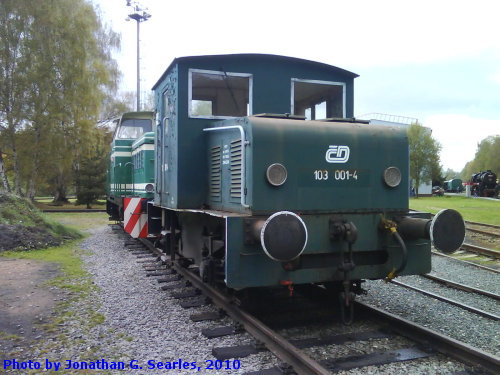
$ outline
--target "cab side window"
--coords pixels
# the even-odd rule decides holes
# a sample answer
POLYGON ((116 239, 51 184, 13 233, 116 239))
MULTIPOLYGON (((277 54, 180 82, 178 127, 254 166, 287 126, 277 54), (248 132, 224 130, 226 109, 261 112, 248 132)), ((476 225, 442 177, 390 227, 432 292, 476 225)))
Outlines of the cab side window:
POLYGON ((295 115, 305 116, 307 120, 314 120, 330 118, 345 118, 345 91, 346 93, 345 83, 297 79, 294 78, 291 85, 292 89, 292 113, 295 115))
POLYGON ((192 68, 189 72, 189 116, 193 118, 215 118, 238 117, 251 115, 252 81, 252 74, 197 70, 192 68))

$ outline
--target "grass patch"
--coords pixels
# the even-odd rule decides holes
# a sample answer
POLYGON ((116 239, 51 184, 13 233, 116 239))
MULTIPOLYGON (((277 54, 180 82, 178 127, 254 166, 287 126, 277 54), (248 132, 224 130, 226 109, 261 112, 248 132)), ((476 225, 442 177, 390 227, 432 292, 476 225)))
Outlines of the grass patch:
POLYGON ((22 339, 21 337, 15 334, 5 333, 7 332, 0 331, 0 340, 4 340, 19 341, 22 339))
POLYGON ((87 213, 83 213, 47 213, 45 214, 50 220, 55 221, 66 226, 67 227, 82 231, 97 228, 109 224, 108 215, 109 214, 96 212, 87 213))
POLYGON ((430 197, 410 198, 409 205, 411 209, 421 211, 435 213, 443 209, 448 208, 454 209, 461 213, 464 219, 465 220, 491 224, 500 225, 500 200, 496 201, 476 198, 469 198, 461 196, 448 196, 446 195, 442 197, 430 197))
POLYGON ((105 322, 105 316, 101 314, 94 311, 90 314, 90 318, 88 323, 91 329, 105 322))
POLYGON ((66 243, 60 246, 23 252, 13 251, 2 252, 2 256, 11 258, 35 260, 55 263, 59 264, 63 274, 46 282, 50 285, 69 290, 78 294, 87 294, 94 286, 90 279, 88 274, 82 267, 82 261, 78 254, 80 252, 78 245, 80 241, 73 240, 66 243))
MULTIPOLYGON (((67 210, 76 209, 87 209, 86 204, 82 204, 78 205, 76 203, 76 198, 70 198, 67 203, 54 203, 52 197, 36 197, 35 200, 34 205, 38 208, 42 210, 47 209, 56 209, 60 210, 69 209, 67 210)), ((94 209, 105 209, 106 200, 100 199, 90 205, 94 209)))

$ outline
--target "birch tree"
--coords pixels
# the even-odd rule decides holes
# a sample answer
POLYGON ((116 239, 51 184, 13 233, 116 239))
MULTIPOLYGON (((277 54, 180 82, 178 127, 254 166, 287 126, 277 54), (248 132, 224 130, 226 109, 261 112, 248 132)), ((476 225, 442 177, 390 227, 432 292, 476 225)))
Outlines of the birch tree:
POLYGON ((410 176, 415 182, 415 193, 418 198, 418 188, 420 184, 430 182, 434 176, 432 175, 440 174, 440 158, 439 154, 442 146, 432 137, 430 129, 424 127, 417 123, 409 125, 408 132, 408 136, 410 156, 410 176))
POLYGON ((64 199, 67 185, 74 180, 72 175, 75 162, 90 147, 91 133, 95 131, 101 104, 105 98, 115 92, 119 75, 116 62, 111 57, 111 50, 119 47, 119 36, 104 26, 89 0, 47 0, 34 2, 25 0, 2 0, 0 11, 0 36, 7 41, 0 51, 2 58, 0 106, 0 149, 5 148, 12 157, 11 163, 14 179, 14 191, 21 193, 21 178, 25 177, 26 195, 33 200, 39 183, 48 183, 56 193, 57 199, 64 199), (17 157, 22 148, 22 153, 29 154, 29 158, 17 157), (26 161, 24 165, 20 165, 20 160, 26 161))

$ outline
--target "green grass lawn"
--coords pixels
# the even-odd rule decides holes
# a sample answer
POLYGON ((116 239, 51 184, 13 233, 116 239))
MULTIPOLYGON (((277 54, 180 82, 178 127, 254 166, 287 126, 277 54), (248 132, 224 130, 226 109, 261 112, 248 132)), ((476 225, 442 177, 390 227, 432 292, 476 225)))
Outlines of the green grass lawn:
POLYGON ((108 216, 106 213, 95 212, 83 213, 45 213, 45 216, 63 225, 80 231, 84 231, 106 225, 109 223, 108 216))
POLYGON ((448 208, 456 210, 460 212, 465 220, 500 225, 500 200, 490 200, 474 198, 469 198, 461 196, 445 196, 441 197, 430 197, 410 198, 409 205, 411 209, 425 212, 436 213, 442 209, 448 208))
MULTIPOLYGON (((53 197, 35 197, 34 204, 36 207, 42 210, 47 210, 54 209, 61 210, 70 209, 68 210, 75 209, 87 209, 86 204, 76 205, 76 198, 69 198, 68 203, 55 205, 53 202, 53 197)), ((100 199, 91 205, 92 209, 99 209, 101 210, 106 208, 106 199, 100 199)))

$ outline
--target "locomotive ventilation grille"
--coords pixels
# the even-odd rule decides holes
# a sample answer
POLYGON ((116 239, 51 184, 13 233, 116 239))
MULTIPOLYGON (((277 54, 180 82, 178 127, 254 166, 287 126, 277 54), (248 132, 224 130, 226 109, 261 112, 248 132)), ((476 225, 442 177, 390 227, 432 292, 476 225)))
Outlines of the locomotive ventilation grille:
POLYGON ((231 176, 230 187, 230 198, 241 198, 241 186, 242 182, 241 180, 242 160, 242 154, 241 139, 238 139, 231 142, 230 149, 230 172, 231 176))
POLYGON ((210 182, 209 186, 210 196, 213 199, 220 199, 221 197, 221 146, 211 147, 211 153, 210 176, 210 182))

